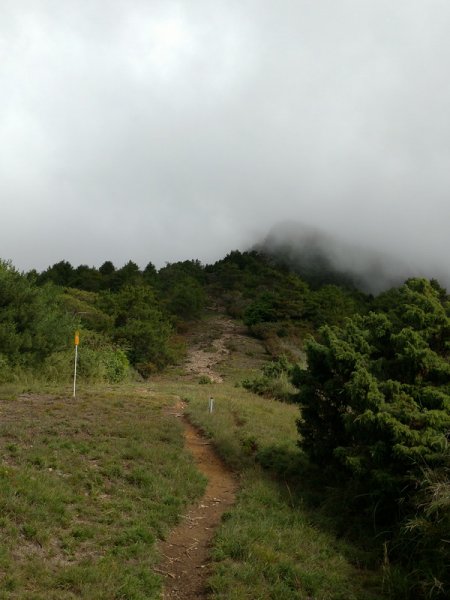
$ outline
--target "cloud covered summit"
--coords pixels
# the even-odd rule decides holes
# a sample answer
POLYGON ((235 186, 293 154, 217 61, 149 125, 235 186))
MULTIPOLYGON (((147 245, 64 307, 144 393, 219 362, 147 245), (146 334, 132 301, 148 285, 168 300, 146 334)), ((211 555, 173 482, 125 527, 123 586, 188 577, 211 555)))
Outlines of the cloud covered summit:
POLYGON ((187 3, 137 0, 40 2, 6 0, 0 7, 0 195, 1 201, 0 254, 22 268, 42 268, 59 260, 99 265, 109 259, 119 265, 131 258, 141 265, 190 258, 211 262, 236 246, 243 248, 264 237, 277 221, 302 221, 327 230, 352 243, 378 247, 423 269, 430 265, 448 273, 450 206, 450 126, 449 43, 450 5, 438 0, 379 1, 353 0, 338 3, 327 0, 221 2, 197 0, 187 3))

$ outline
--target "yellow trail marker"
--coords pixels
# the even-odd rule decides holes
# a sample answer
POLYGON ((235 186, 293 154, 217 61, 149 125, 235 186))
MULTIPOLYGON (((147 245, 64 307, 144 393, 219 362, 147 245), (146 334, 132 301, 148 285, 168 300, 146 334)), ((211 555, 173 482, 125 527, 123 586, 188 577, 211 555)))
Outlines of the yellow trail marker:
POLYGON ((75 334, 75 346, 78 346, 79 344, 79 331, 76 331, 75 334))

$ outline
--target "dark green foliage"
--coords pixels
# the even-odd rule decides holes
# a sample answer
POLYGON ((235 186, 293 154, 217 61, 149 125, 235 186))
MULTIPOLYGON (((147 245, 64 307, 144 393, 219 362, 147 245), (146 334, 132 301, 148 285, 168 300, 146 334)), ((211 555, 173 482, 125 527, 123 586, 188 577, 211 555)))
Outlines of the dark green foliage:
MULTIPOLYGON (((206 304, 206 297, 205 288, 206 278, 204 268, 199 261, 184 261, 165 265, 159 272, 156 281, 156 285, 160 291, 161 297, 166 310, 173 316, 175 321, 187 321, 198 318, 206 304)), ((146 277, 155 277, 150 266, 146 277)))
POLYGON ((281 356, 265 365, 261 370, 261 374, 251 379, 246 379, 242 381, 242 387, 263 397, 272 398, 287 402, 292 401, 295 393, 295 389, 290 381, 290 377, 292 373, 293 366, 285 356, 281 356))
POLYGON ((146 266, 143 272, 143 278, 145 282, 153 286, 156 282, 158 273, 153 263, 149 262, 146 266))
POLYGON ((264 291, 249 305, 244 315, 244 321, 249 327, 266 322, 301 321, 305 313, 305 302, 310 294, 309 290, 306 284, 300 280, 294 277, 285 277, 283 281, 278 283, 276 291, 264 291))
POLYGON ((41 362, 52 353, 65 347, 72 335, 74 328, 74 318, 64 310, 59 292, 57 288, 47 285, 38 288, 24 276, 20 274, 8 263, 0 262, 0 353, 10 365, 34 366, 41 362))
POLYGON ((142 274, 137 264, 130 260, 122 267, 114 272, 109 278, 109 288, 115 291, 117 291, 126 286, 140 285, 142 282, 142 274))
POLYGON ((169 263, 158 272, 158 284, 161 289, 165 291, 171 288, 179 282, 184 280, 187 278, 196 280, 200 284, 205 283, 206 280, 204 268, 199 260, 188 260, 175 263, 169 263))
POLYGON ((322 324, 341 325, 346 318, 355 314, 367 312, 369 304, 369 298, 365 295, 355 290, 336 286, 338 285, 325 285, 319 289, 311 292, 305 302, 304 318, 308 320, 315 326, 321 326, 322 324))
POLYGON ((114 264, 110 261, 106 261, 100 266, 99 271, 102 276, 110 276, 114 274, 115 272, 115 268, 114 264))
POLYGON ((174 284, 167 293, 166 307, 171 314, 182 320, 189 320, 199 317, 206 303, 206 295, 203 288, 197 280, 191 277, 187 276, 174 284))
POLYGON ((80 327, 80 319, 88 329, 82 330, 82 349, 79 354, 79 376, 87 380, 101 380, 111 382, 123 381, 128 375, 129 364, 124 352, 115 346, 108 337, 114 320, 100 309, 98 295, 92 292, 68 288, 64 291, 60 288, 49 283, 37 287, 32 278, 23 276, 7 263, 0 263, 0 381, 10 381, 22 376, 25 371, 32 371, 50 381, 69 381, 73 373, 73 338, 75 329, 80 327))
POLYGON ((38 276, 38 282, 41 283, 51 282, 57 285, 64 286, 68 286, 72 285, 74 277, 74 270, 71 264, 67 261, 61 261, 56 263, 38 276))
MULTIPOLYGON (((28 279, 41 285, 49 280, 58 285, 82 291, 119 293, 125 287, 148 286, 156 292, 154 300, 162 312, 169 315, 172 322, 177 328, 182 327, 182 323, 199 317, 211 297, 226 309, 230 315, 243 319, 254 335, 268 340, 268 351, 273 353, 269 346, 277 347, 271 340, 278 336, 291 334, 298 335, 295 328, 304 329, 305 323, 315 327, 325 323, 341 323, 345 317, 366 309, 364 296, 354 290, 344 290, 335 286, 328 286, 312 292, 304 281, 267 255, 256 251, 246 252, 233 251, 222 260, 205 268, 197 259, 170 263, 158 271, 150 261, 142 272, 136 263, 129 261, 117 270, 111 261, 104 262, 99 269, 82 265, 74 268, 66 261, 60 261, 39 275, 30 273, 28 279)), ((102 310, 110 315, 114 312, 111 307, 103 310, 101 301, 90 302, 91 308, 87 309, 80 303, 67 298, 69 310, 93 316, 83 316, 82 321, 91 328, 105 331, 102 317, 96 322, 93 315, 94 310, 102 310)))
POLYGON ((206 269, 210 279, 212 291, 217 293, 229 313, 234 316, 241 316, 252 333, 258 337, 265 337, 269 329, 266 324, 279 324, 275 331, 281 331, 294 327, 303 326, 306 322, 315 327, 326 323, 339 324, 347 317, 359 312, 368 312, 369 297, 353 288, 344 288, 333 285, 318 286, 318 290, 312 290, 304 280, 268 255, 255 251, 242 253, 235 250, 221 261, 206 269), (229 293, 223 294, 224 288, 229 293))
POLYGON ((433 345, 438 348, 449 319, 432 286, 423 280, 410 280, 395 294, 388 313, 371 313, 366 316, 356 316, 339 329, 326 326, 322 328, 320 341, 310 341, 307 347, 309 370, 297 372, 293 381, 301 388, 300 399, 303 406, 303 420, 299 425, 305 446, 316 460, 333 460, 343 464, 355 473, 365 477, 379 467, 395 458, 401 473, 417 458, 417 454, 431 461, 445 441, 445 431, 450 424, 448 386, 450 382, 450 367, 447 356, 433 350, 433 345))
MULTIPOLYGON (((103 335, 96 332, 81 329, 81 341, 78 353, 78 377, 83 381, 117 383, 122 382, 130 376, 130 364, 124 351, 115 345, 103 335)), ((70 381, 73 376, 73 363, 74 359, 73 346, 64 350, 54 353, 47 357, 41 369, 46 381, 55 382, 70 381)))
POLYGON ((161 369, 170 362, 170 355, 167 344, 171 333, 171 327, 161 311, 153 290, 146 286, 127 286, 111 298, 115 317, 115 327, 113 333, 113 339, 125 347, 131 363, 144 375, 148 375, 156 369, 161 369))
MULTIPOLYGON (((89 331, 102 332, 105 343, 118 345, 125 350, 132 365, 145 375, 162 368, 179 356, 182 347, 175 338, 171 339, 171 323, 176 324, 199 317, 206 303, 204 268, 199 261, 187 261, 169 264, 158 272, 150 261, 142 273, 136 263, 129 261, 117 270, 111 261, 105 261, 99 269, 81 265, 75 269, 66 261, 60 261, 40 275, 29 273, 26 278, 32 288, 36 282, 40 287, 51 281, 66 289, 58 291, 67 315, 78 322, 89 331)), ((84 354, 85 363, 92 366, 85 368, 87 378, 93 378, 96 363, 104 380, 103 358, 97 355, 88 360, 91 351, 89 347, 84 354)), ((50 362, 48 373, 55 373, 59 370, 52 364, 60 364, 61 371, 66 371, 61 362, 65 360, 61 354, 50 362)), ((15 339, 5 327, 5 335, 11 345, 15 339)))
POLYGON ((315 291, 308 288, 307 284, 293 275, 285 278, 281 285, 277 287, 277 292, 263 292, 249 305, 244 314, 244 321, 252 330, 256 324, 268 322, 280 322, 287 321, 294 322, 307 321, 316 327, 326 323, 331 325, 344 323, 345 318, 361 312, 367 312, 368 299, 361 293, 344 289, 333 285, 327 285, 315 291))
POLYGON ((101 275, 97 269, 90 267, 86 265, 79 265, 74 271, 73 277, 70 284, 71 287, 79 288, 84 290, 91 291, 95 292, 100 290, 102 286, 102 279, 101 275))
POLYGON ((125 352, 120 348, 115 346, 98 333, 81 330, 82 347, 79 350, 79 375, 86 380, 99 380, 106 381, 110 383, 118 383, 123 381, 129 376, 129 363, 125 352))
POLYGON ((79 289, 71 288, 66 288, 61 296, 64 306, 68 312, 77 317, 83 326, 90 330, 99 331, 110 334, 112 330, 114 321, 113 317, 102 310, 102 299, 100 294, 79 289))
POLYGON ((75 288, 88 291, 112 290, 117 291, 127 285, 139 285, 143 283, 143 276, 137 264, 129 260, 121 269, 116 269, 111 261, 104 262, 99 269, 85 265, 80 265, 74 269, 67 261, 60 261, 46 270, 41 274, 37 276, 37 283, 42 284, 48 282, 56 283, 56 285, 75 288))
POLYGON ((245 311, 243 320, 246 325, 250 327, 260 323, 273 322, 280 320, 280 303, 276 294, 269 292, 263 292, 245 311))
POLYGON ((321 328, 319 340, 310 340, 307 346, 308 370, 295 369, 292 382, 300 389, 299 398, 302 408, 302 416, 298 424, 302 445, 313 461, 329 469, 343 482, 347 481, 369 506, 375 506, 378 521, 392 526, 402 519, 411 517, 421 505, 417 498, 417 490, 423 487, 424 471, 441 472, 448 459, 448 437, 450 429, 450 368, 447 343, 449 338, 449 317, 447 300, 435 285, 423 279, 411 279, 398 289, 384 293, 374 302, 378 311, 348 319, 341 328, 326 326, 321 328))
POLYGON ((281 282, 288 275, 288 271, 281 268, 276 267, 268 256, 255 251, 247 252, 233 251, 224 258, 213 265, 206 268, 211 284, 216 287, 222 293, 223 290, 238 290, 249 292, 256 289, 270 291, 276 282, 281 282))

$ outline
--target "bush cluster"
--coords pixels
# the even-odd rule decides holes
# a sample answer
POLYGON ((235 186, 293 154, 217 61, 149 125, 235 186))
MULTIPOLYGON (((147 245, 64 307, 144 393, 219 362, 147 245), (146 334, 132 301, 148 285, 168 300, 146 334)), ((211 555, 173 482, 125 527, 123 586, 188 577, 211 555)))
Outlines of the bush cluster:
POLYGON ((261 396, 269 398, 274 398, 281 401, 288 402, 293 400, 295 393, 295 389, 291 381, 291 376, 293 365, 289 362, 285 356, 280 356, 262 367, 261 374, 251 379, 244 379, 242 382, 242 387, 261 396))
POLYGON ((343 327, 323 326, 317 340, 311 339, 307 345, 308 369, 294 369, 293 382, 299 390, 298 400, 302 408, 302 415, 298 422, 301 444, 311 459, 347 485, 353 487, 360 504, 362 497, 381 527, 392 530, 393 548, 402 548, 407 541, 408 557, 413 554, 418 564, 422 565, 426 574, 419 585, 450 593, 449 560, 449 485, 450 380, 449 345, 450 324, 448 299, 436 282, 412 278, 401 287, 381 295, 375 303, 376 311, 348 319, 343 327))

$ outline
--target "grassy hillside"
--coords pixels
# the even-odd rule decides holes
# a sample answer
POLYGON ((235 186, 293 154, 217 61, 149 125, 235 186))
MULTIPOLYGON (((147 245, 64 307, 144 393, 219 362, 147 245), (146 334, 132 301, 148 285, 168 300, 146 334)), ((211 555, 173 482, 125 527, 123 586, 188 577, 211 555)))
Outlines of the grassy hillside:
POLYGON ((448 430, 450 423, 450 302, 446 291, 435 281, 414 279, 373 299, 343 281, 313 286, 266 254, 235 251, 209 267, 193 261, 170 264, 158 271, 150 263, 143 271, 131 261, 118 270, 110 262, 97 269, 60 262, 43 273, 19 274, 10 263, 0 262, 0 505, 2 598, 158 598, 161 581, 154 569, 157 558, 155 542, 173 525, 187 503, 201 493, 204 482, 182 449, 182 430, 165 412, 165 407, 185 398, 191 420, 212 440, 219 453, 240 476, 241 489, 236 506, 226 517, 213 550, 214 572, 208 584, 213 598, 401 598, 445 598, 448 591, 450 518, 448 430), (70 395, 74 329, 80 329, 79 397, 75 402, 70 395), (207 414, 208 397, 215 396, 215 412, 207 414))

